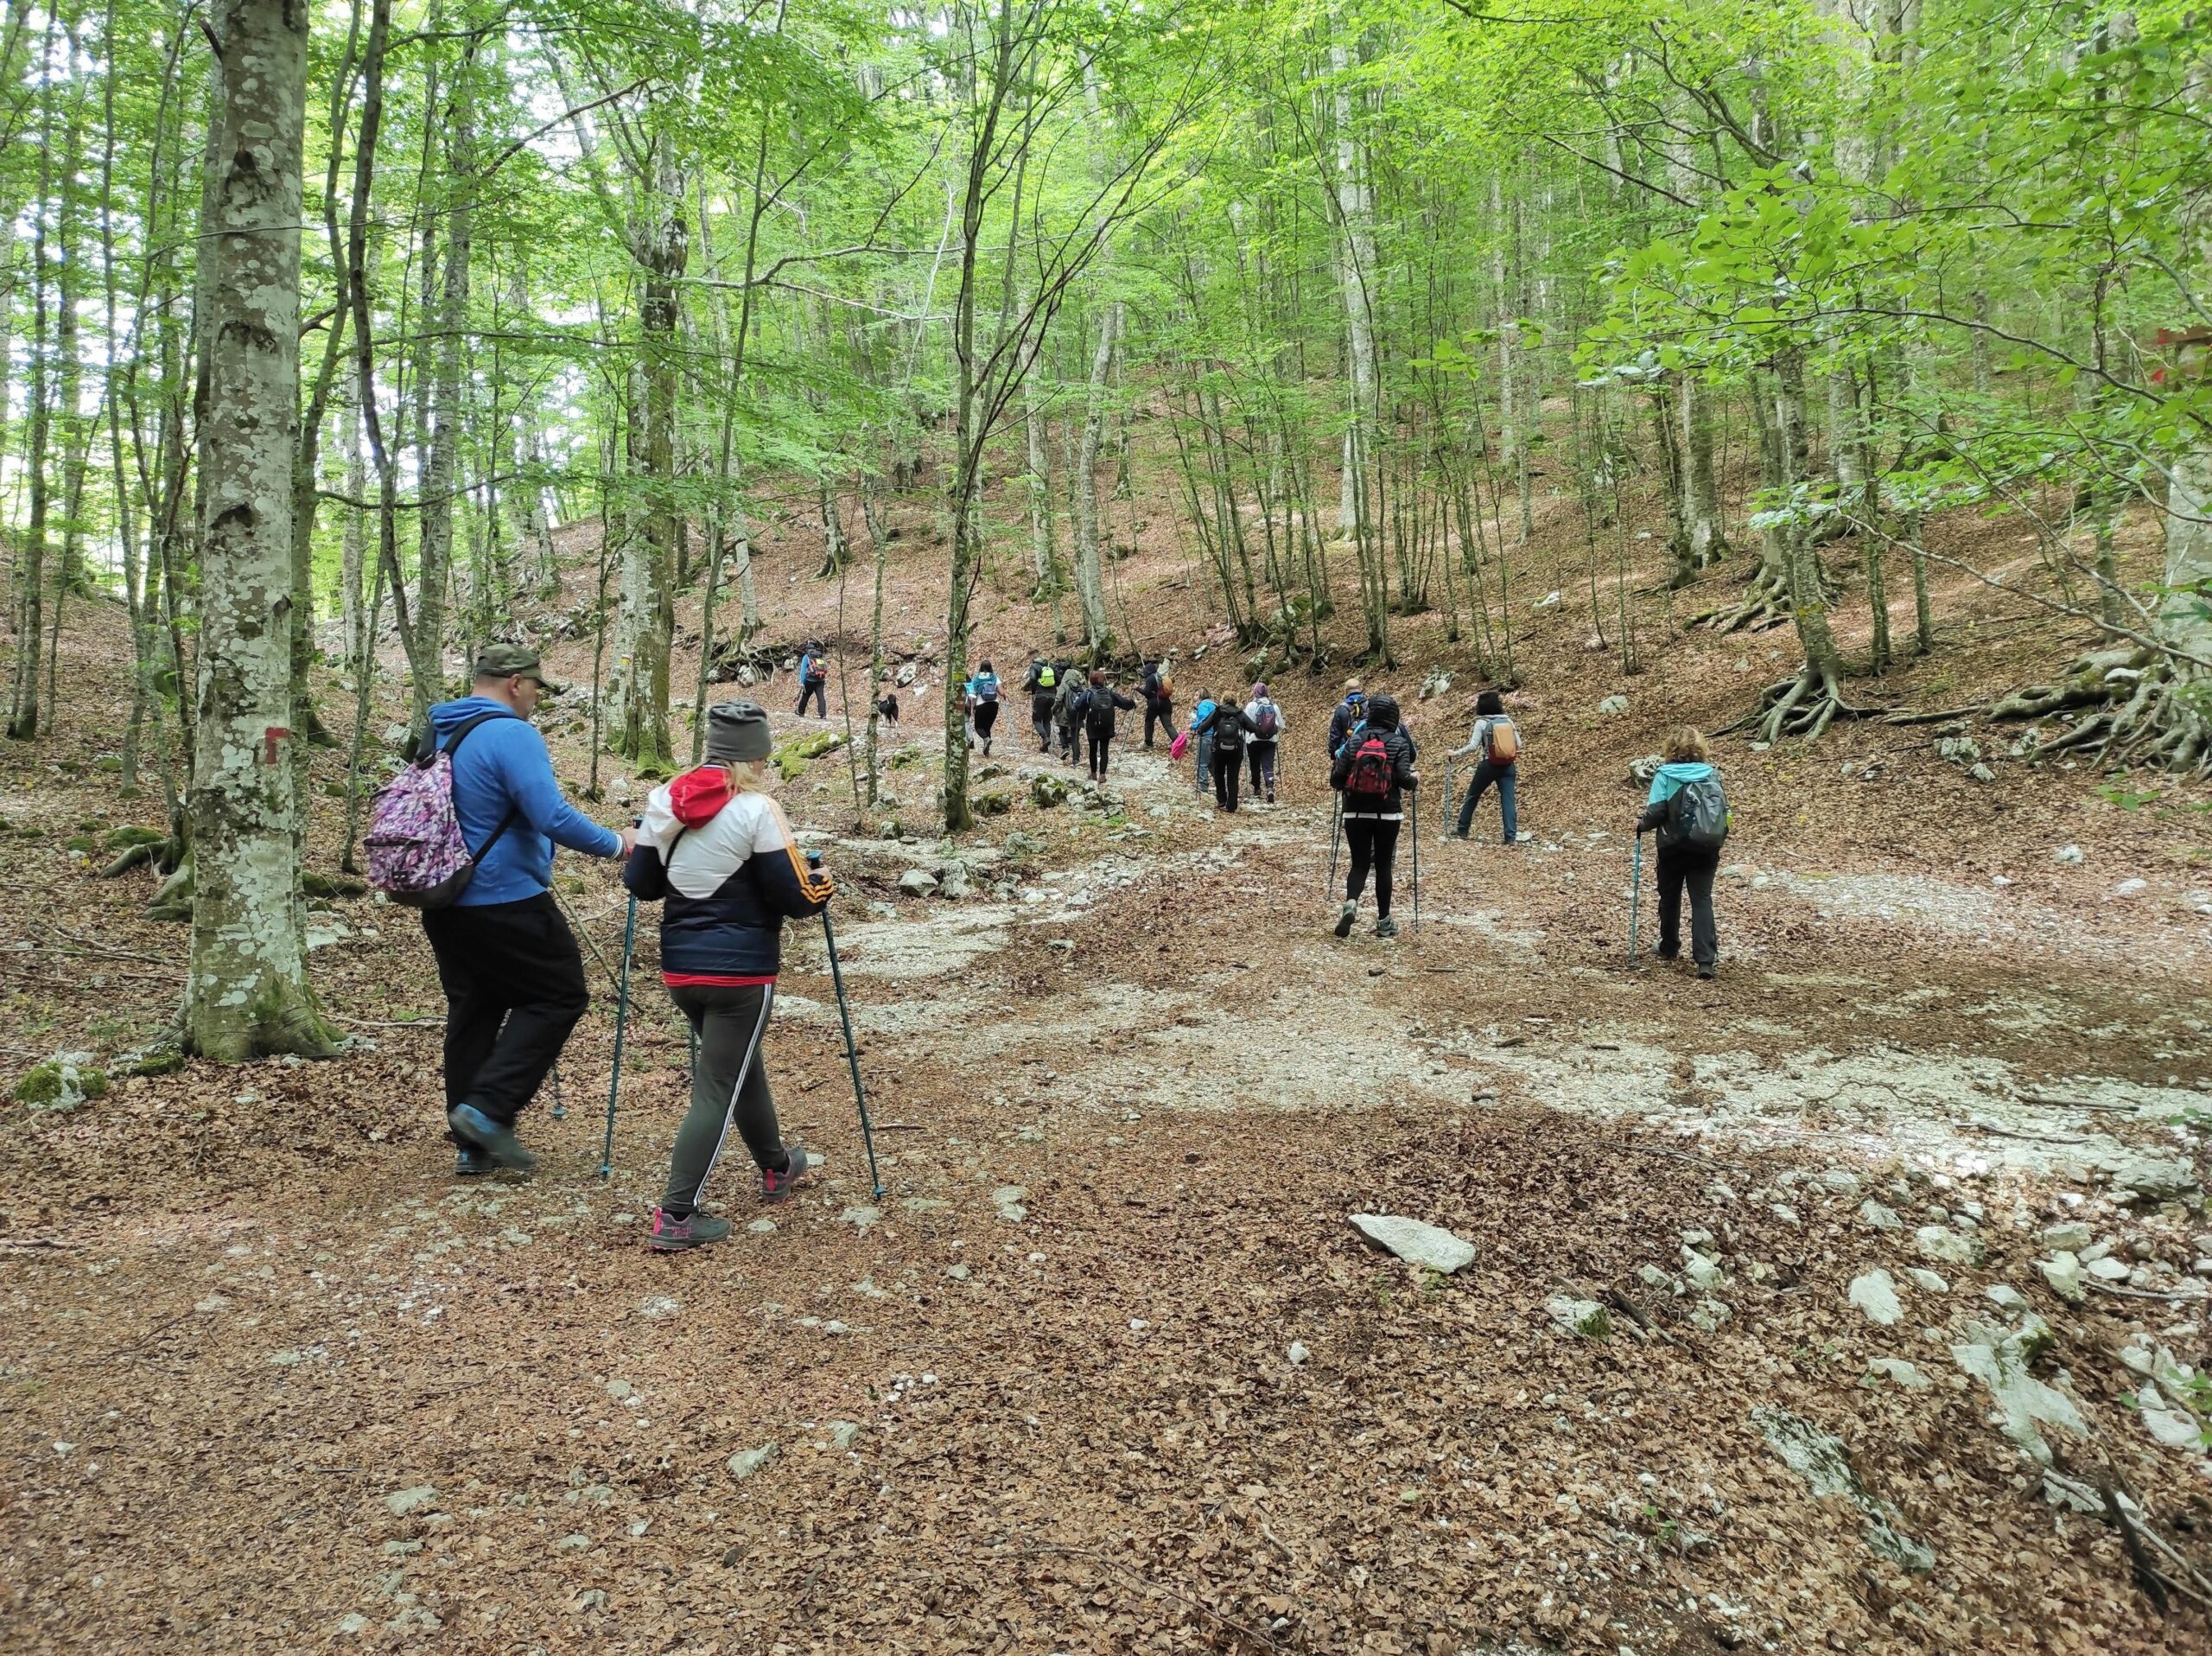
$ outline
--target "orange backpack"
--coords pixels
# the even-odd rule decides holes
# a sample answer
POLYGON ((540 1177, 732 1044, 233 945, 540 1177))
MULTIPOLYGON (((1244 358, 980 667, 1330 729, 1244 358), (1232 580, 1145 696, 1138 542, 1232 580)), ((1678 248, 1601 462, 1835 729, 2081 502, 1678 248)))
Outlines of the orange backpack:
POLYGON ((1492 720, 1488 745, 1488 759, 1493 768, 1501 768, 1512 765, 1517 758, 1520 748, 1517 729, 1508 717, 1498 716, 1492 720))

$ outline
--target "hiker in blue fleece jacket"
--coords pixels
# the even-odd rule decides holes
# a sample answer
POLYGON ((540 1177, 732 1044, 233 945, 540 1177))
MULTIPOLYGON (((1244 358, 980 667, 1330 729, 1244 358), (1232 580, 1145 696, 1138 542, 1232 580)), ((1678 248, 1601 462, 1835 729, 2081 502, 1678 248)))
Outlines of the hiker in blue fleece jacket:
POLYGON ((1717 848, 1677 844, 1671 838, 1669 803, 1683 787, 1716 776, 1706 737, 1692 727, 1678 726, 1669 731, 1662 745, 1662 764, 1653 777, 1646 806, 1636 822, 1637 833, 1656 830, 1658 835, 1657 874, 1661 934, 1656 955, 1666 961, 1680 958, 1680 901, 1687 888, 1691 912, 1692 950, 1699 978, 1709 979, 1717 976, 1718 946, 1713 892, 1720 854, 1717 848))
POLYGON ((514 1123, 549 1073, 589 1001, 577 944, 550 890, 555 844, 597 857, 627 857, 633 836, 597 825, 570 804, 559 787, 544 740, 528 722, 546 685, 538 654, 526 646, 493 644, 476 658, 472 695, 429 710, 435 741, 451 755, 455 813, 478 870, 453 906, 423 912, 423 920, 449 1008, 443 1048, 448 1132, 458 1145, 456 1175, 480 1175, 501 1166, 527 1171, 536 1159, 515 1137, 514 1123))

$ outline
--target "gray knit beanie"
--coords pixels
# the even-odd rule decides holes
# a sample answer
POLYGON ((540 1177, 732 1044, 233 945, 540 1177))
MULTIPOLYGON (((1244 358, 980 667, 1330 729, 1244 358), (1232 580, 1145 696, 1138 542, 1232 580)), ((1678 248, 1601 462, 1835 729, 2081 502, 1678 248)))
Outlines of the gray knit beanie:
POLYGON ((716 703, 709 710, 705 755, 710 762, 763 761, 770 756, 772 744, 767 712, 759 704, 750 700, 738 699, 716 703))

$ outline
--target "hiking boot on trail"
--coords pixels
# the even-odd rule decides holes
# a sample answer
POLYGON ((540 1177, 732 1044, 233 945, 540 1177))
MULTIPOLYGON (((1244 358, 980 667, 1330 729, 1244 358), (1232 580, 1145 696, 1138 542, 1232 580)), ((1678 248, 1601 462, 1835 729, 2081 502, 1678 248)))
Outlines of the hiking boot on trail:
POLYGON ((469 1178, 488 1176, 499 1169, 499 1162, 487 1153, 470 1144, 464 1143, 457 1149, 454 1170, 455 1177, 469 1178))
POLYGON ((1373 933, 1379 939, 1392 939, 1399 935, 1399 927, 1394 919, 1387 915, 1378 918, 1373 933))
POLYGON ((697 1210, 682 1218, 671 1217, 664 1209, 656 1208, 647 1245, 652 1251, 673 1252, 706 1245, 724 1239, 731 1232, 730 1221, 697 1210))
POLYGON ((1339 918, 1334 928, 1334 934, 1340 939, 1348 938, 1357 916, 1357 901, 1347 901, 1343 904, 1339 918))
POLYGON ((1700 979, 1711 980, 1717 978, 1717 965, 1711 964, 1700 964, 1696 969, 1696 975, 1700 979))
POLYGON ((792 1143, 786 1147, 788 1167, 781 1172, 764 1169, 761 1175, 761 1199, 767 1202, 779 1202, 789 1197, 794 1186, 817 1162, 799 1143, 792 1143))
POLYGON ((537 1157, 519 1143, 511 1126, 496 1121, 474 1105, 464 1104, 454 1106, 448 1111, 448 1125, 465 1150, 473 1148, 498 1166, 522 1172, 529 1172, 537 1167, 537 1157))

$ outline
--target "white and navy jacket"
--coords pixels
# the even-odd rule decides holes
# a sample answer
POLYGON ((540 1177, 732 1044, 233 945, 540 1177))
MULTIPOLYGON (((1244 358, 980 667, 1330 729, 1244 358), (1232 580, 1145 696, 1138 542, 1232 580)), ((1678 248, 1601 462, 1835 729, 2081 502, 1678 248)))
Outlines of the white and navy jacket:
POLYGON ((769 795, 750 791, 737 793, 710 815, 692 821, 684 785, 702 774, 695 771, 653 791, 640 823, 637 844, 624 870, 624 884, 642 901, 664 901, 660 947, 664 981, 671 985, 742 985, 772 982, 779 967, 782 921, 819 914, 835 891, 828 873, 805 863, 781 807, 769 795))

